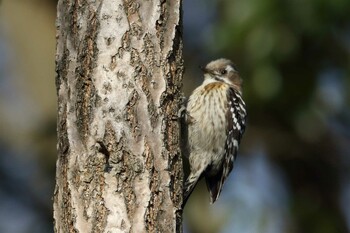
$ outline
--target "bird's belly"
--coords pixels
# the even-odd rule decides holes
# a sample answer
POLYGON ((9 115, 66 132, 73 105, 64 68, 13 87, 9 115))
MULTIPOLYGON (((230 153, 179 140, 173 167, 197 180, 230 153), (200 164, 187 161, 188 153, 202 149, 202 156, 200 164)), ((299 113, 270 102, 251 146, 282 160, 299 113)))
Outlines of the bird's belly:
POLYGON ((225 145, 226 135, 226 121, 224 112, 219 105, 209 106, 207 107, 205 105, 197 107, 196 111, 190 111, 191 121, 193 122, 189 127, 190 148, 198 150, 199 149, 207 152, 221 155, 225 145))

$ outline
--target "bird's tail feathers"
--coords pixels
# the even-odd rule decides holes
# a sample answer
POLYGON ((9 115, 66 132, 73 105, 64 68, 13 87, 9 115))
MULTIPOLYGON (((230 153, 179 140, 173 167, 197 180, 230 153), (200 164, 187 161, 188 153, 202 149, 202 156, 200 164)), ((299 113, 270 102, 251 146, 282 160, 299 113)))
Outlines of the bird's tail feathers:
POLYGON ((212 204, 219 198, 222 188, 223 181, 222 183, 220 175, 216 175, 214 176, 206 176, 206 180, 207 188, 210 194, 210 203, 212 204))

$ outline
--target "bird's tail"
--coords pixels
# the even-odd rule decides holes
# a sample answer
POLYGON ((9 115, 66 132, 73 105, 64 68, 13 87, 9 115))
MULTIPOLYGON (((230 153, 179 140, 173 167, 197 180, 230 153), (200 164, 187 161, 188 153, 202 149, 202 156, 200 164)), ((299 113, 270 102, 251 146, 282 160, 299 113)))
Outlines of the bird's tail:
POLYGON ((222 184, 220 175, 215 175, 217 176, 207 176, 205 177, 206 181, 207 188, 210 194, 210 203, 212 204, 219 198, 222 188, 222 184))

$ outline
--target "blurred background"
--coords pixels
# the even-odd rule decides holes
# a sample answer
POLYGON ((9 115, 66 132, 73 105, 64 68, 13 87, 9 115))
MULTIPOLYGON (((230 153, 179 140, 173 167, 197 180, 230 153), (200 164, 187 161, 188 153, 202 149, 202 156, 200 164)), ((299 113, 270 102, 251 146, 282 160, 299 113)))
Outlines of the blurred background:
MULTIPOLYGON (((185 211, 185 232, 190 233, 305 233, 350 233, 350 9, 350 0, 263 0, 184 0, 184 46, 186 70, 184 81, 184 93, 188 96, 194 88, 202 82, 201 73, 197 67, 219 57, 230 58, 235 62, 244 81, 244 96, 248 109, 248 125, 233 172, 226 182, 221 197, 215 205, 211 206, 204 182, 200 184, 189 201, 185 211)), ((56 0, 0 0, 0 223, 0 233, 52 232, 52 200, 56 155, 56 93, 54 77, 56 0)))

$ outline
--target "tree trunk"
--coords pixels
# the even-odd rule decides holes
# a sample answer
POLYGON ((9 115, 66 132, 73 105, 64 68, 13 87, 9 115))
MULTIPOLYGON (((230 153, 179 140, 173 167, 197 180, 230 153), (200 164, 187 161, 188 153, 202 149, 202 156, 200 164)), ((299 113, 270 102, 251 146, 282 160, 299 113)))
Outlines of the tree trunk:
POLYGON ((67 233, 72 232, 181 232, 181 213, 183 173, 179 141, 179 125, 175 119, 180 105, 181 85, 183 70, 181 28, 181 0, 59 0, 58 7, 57 28, 56 83, 58 99, 58 153, 54 207, 55 232, 67 233))

